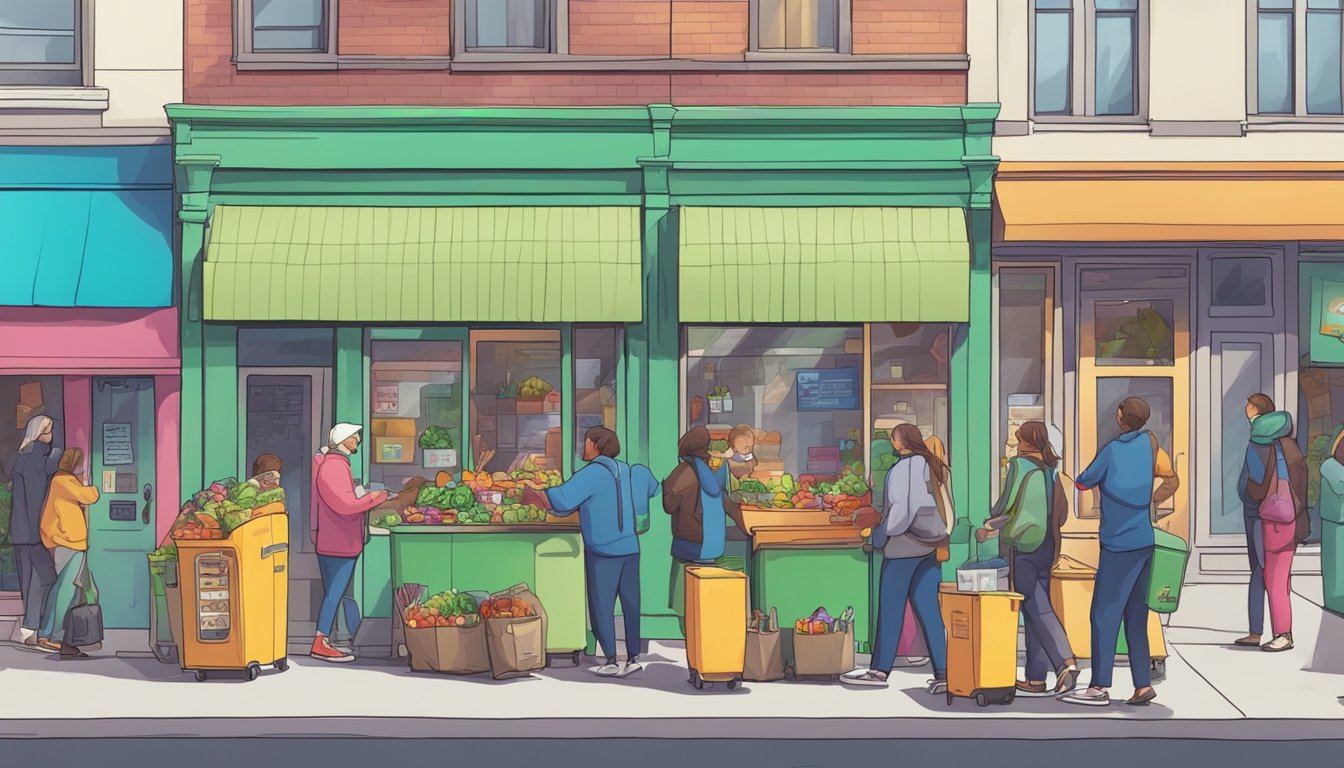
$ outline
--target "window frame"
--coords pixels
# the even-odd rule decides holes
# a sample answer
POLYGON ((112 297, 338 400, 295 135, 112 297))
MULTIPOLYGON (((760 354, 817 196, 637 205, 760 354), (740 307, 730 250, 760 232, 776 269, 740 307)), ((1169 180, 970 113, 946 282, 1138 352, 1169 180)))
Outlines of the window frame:
POLYGON ((243 65, 252 64, 285 64, 287 69, 331 68, 338 60, 339 1, 335 0, 322 0, 326 27, 326 50, 313 52, 254 50, 254 29, 252 23, 254 0, 234 0, 234 63, 243 65))
POLYGON ((467 0, 452 0, 452 61, 472 62, 505 61, 543 61, 569 55, 568 27, 569 3, 555 0, 543 0, 546 16, 547 48, 543 49, 510 47, 481 47, 469 48, 466 44, 467 0))
POLYGON ((1149 117, 1150 0, 1137 0, 1136 18, 1135 91, 1135 113, 1131 115, 1096 115, 1096 24, 1098 13, 1095 0, 1071 0, 1071 12, 1069 113, 1037 113, 1036 108, 1036 0, 1031 0, 1028 10, 1028 109, 1032 121, 1041 124, 1074 124, 1147 125, 1149 117))
MULTIPOLYGON (((1309 112, 1307 102, 1307 20, 1310 11, 1307 0, 1292 0, 1293 6, 1290 12, 1292 16, 1292 94, 1293 108, 1292 112, 1259 112, 1258 43, 1259 0, 1247 0, 1246 52, 1247 114, 1249 122, 1271 123, 1289 121, 1299 123, 1344 123, 1344 112, 1336 114, 1309 112)), ((1341 36, 1341 90, 1344 91, 1344 32, 1341 36)), ((1341 18, 1344 19, 1344 11, 1339 11, 1341 18)), ((1344 105, 1344 92, 1340 102, 1344 105)))
POLYGON ((93 86, 93 3, 89 0, 73 0, 76 4, 74 16, 74 62, 70 64, 41 64, 35 63, 13 64, 0 64, 0 87, 33 88, 83 88, 93 86))
POLYGON ((811 58, 823 59, 850 58, 853 54, 852 0, 836 0, 837 9, 836 22, 836 48, 782 49, 768 48, 763 50, 760 46, 760 0, 750 0, 749 5, 747 59, 788 59, 811 58))

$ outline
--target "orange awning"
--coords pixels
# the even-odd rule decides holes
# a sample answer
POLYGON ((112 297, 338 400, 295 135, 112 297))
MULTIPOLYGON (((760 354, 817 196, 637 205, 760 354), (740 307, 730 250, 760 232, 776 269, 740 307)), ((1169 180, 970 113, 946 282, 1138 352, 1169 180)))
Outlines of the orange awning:
POLYGON ((994 187, 1004 227, 1003 241, 1200 241, 1229 240, 1344 240, 1344 176, 1334 164, 1313 164, 1309 171, 1300 164, 1223 164, 1177 163, 1127 167, 1124 163, 1080 164, 1004 163, 994 187))

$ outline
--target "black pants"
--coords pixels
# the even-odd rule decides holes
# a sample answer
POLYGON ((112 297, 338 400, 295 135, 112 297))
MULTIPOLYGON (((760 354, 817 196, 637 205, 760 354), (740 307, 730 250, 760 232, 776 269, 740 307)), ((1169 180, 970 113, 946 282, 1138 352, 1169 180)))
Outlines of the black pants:
POLYGON ((20 588, 24 609, 21 625, 24 629, 36 630, 43 626, 42 614, 48 595, 56 581, 56 572, 52 554, 43 544, 13 544, 20 582, 20 588))

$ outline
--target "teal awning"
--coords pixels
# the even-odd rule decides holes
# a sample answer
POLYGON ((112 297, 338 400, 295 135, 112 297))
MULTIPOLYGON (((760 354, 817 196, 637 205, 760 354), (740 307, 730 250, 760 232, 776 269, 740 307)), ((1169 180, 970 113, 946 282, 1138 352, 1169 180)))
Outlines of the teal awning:
POLYGON ((172 198, 171 189, 2 189, 0 199, 0 305, 19 306, 160 308, 172 305, 173 253, 171 234, 172 198))

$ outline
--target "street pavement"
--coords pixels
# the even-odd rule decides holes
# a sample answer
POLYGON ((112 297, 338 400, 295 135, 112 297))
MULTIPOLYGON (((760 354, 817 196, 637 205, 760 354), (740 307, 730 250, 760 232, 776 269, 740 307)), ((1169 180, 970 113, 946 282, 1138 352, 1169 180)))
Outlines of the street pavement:
MULTIPOLYGON (((0 738, 212 736, 474 739, 677 738, 736 739, 967 739, 1344 740, 1344 618, 1324 612, 1307 578, 1295 600, 1295 650, 1277 655, 1229 646, 1244 630, 1244 586, 1190 585, 1166 632, 1169 649, 1166 678, 1157 684, 1158 700, 1150 707, 1079 708, 1048 699, 1018 700, 1011 706, 981 708, 964 699, 952 704, 924 692, 927 669, 897 669, 888 690, 851 690, 832 683, 783 682, 697 691, 688 684, 684 651, 680 643, 651 643, 644 673, 621 681, 605 680, 563 662, 531 678, 508 681, 411 673, 402 661, 366 658, 349 665, 329 665, 300 656, 284 674, 268 670, 254 683, 220 674, 203 683, 148 656, 145 633, 112 633, 103 649, 87 660, 64 661, 4 645, 0 652, 0 738)), ((1126 668, 1120 667, 1113 692, 1122 699, 1131 692, 1126 668)))

